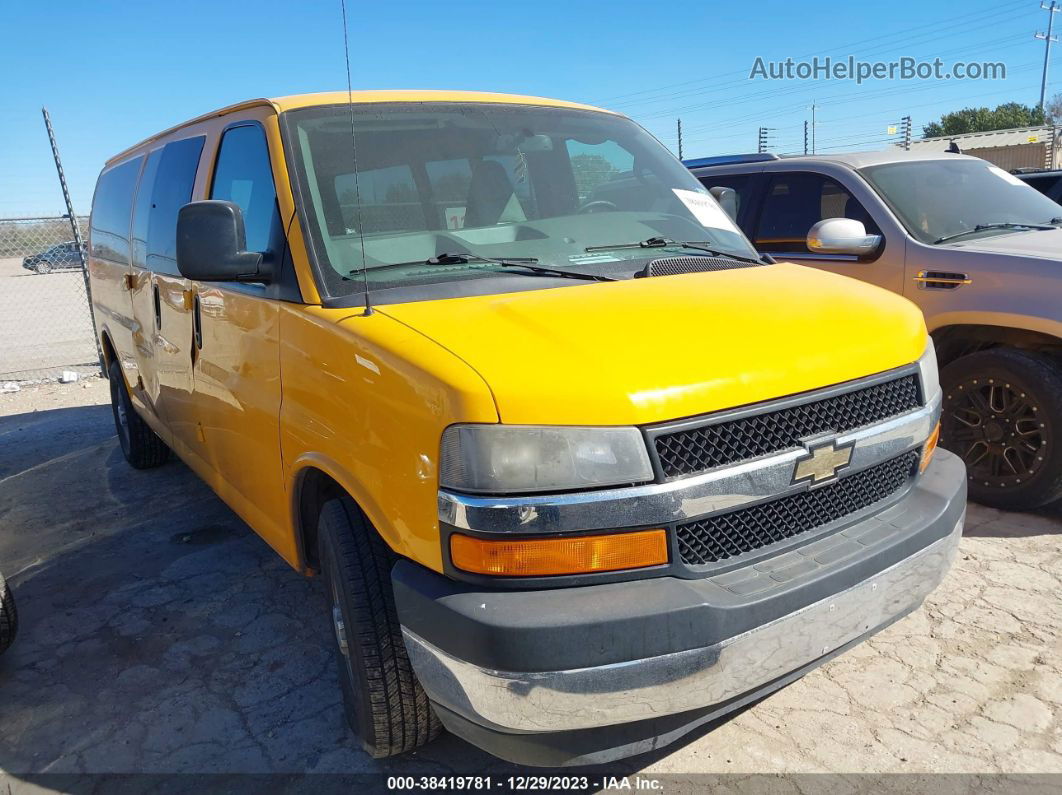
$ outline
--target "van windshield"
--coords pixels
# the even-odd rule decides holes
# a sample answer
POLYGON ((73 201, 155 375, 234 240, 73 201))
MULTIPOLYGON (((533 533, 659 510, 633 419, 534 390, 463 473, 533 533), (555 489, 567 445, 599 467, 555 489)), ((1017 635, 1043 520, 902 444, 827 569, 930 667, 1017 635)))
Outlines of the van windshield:
POLYGON ((982 160, 956 158, 948 160, 907 161, 863 168, 860 172, 892 208, 912 236, 926 244, 968 241, 979 237, 1050 226, 1062 220, 1062 207, 1016 177, 982 160))
POLYGON ((285 112, 283 119, 285 142, 307 234, 326 296, 360 294, 364 277, 372 292, 493 278, 499 292, 512 289, 514 272, 478 259, 533 259, 542 267, 629 277, 645 260, 665 254, 659 249, 622 248, 618 245, 656 238, 699 243, 740 257, 758 257, 746 238, 699 183, 661 144, 631 120, 608 113, 542 106, 446 102, 354 105, 354 148, 351 111, 348 105, 322 106, 285 112), (468 256, 430 265, 426 261, 443 253, 468 256))

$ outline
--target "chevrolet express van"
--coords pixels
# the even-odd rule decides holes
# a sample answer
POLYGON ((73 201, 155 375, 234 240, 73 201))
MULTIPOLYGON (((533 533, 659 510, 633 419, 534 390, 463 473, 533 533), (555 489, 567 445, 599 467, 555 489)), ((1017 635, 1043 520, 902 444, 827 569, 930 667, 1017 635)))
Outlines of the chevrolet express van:
POLYGON ((495 94, 367 91, 250 101, 210 113, 155 136, 109 160, 98 181, 91 219, 90 284, 121 448, 134 468, 156 467, 174 451, 297 571, 322 575, 349 721, 367 752, 379 757, 410 751, 444 728, 501 757, 537 766, 600 762, 656 748, 785 684, 915 609, 942 578, 957 547, 966 503, 962 461, 935 447, 941 402, 935 356, 919 310, 900 296, 840 276, 764 261, 696 179, 650 135, 624 116, 567 102, 495 94))

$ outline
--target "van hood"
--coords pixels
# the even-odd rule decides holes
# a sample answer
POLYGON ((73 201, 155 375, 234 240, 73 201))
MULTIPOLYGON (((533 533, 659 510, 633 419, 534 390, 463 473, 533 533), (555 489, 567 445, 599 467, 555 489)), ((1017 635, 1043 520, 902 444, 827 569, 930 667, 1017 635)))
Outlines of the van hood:
POLYGON ((1033 230, 994 235, 966 242, 958 242, 951 247, 965 251, 1028 257, 1046 259, 1057 261, 1062 260, 1062 229, 1053 229, 1049 230, 1033 230))
POLYGON ((502 422, 516 424, 629 425, 680 418, 805 391, 876 373, 915 361, 924 351, 927 337, 921 313, 906 299, 856 280, 791 264, 779 264, 736 270, 597 283, 513 293, 381 306, 376 309, 432 338, 478 371, 492 391, 502 422))

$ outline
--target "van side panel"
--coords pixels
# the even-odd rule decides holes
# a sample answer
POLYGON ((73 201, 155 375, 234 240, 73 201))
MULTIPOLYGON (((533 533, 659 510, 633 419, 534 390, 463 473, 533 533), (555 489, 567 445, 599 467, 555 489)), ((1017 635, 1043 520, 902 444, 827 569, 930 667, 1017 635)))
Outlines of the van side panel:
POLYGON ((138 377, 134 352, 134 325, 126 278, 129 273, 129 213, 144 157, 137 156, 101 171, 94 196, 87 241, 87 261, 92 293, 92 309, 101 343, 105 350, 108 342, 125 373, 127 382, 135 385, 138 377))
POLYGON ((280 313, 281 365, 284 390, 280 432, 286 480, 292 501, 292 523, 297 526, 297 486, 306 467, 322 469, 352 495, 391 549, 437 571, 442 571, 437 505, 439 443, 444 428, 456 422, 497 423, 498 416, 492 395, 481 377, 469 366, 431 340, 379 312, 366 316, 343 310, 283 304, 280 313))

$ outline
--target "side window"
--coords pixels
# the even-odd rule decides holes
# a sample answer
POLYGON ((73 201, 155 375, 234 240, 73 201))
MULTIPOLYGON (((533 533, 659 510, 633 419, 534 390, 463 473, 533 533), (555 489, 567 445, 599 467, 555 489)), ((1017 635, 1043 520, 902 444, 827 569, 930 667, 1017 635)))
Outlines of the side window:
POLYGON ((751 193, 750 175, 742 174, 710 175, 698 178, 702 185, 709 190, 713 187, 721 187, 730 188, 735 191, 736 207, 736 214, 740 217, 741 210, 750 201, 751 193))
POLYGON ((179 275, 176 263, 176 224, 179 209, 190 201, 198 164, 205 137, 200 136, 169 143, 162 149, 157 171, 151 191, 151 204, 148 215, 147 242, 145 261, 148 269, 164 274, 179 275))
POLYGON ((433 207, 439 215, 439 226, 449 229, 460 229, 464 227, 465 216, 472 177, 472 169, 470 161, 466 158, 441 161, 429 161, 424 164, 432 196, 433 207))
POLYGON ((853 197, 836 181, 819 174, 802 172, 775 175, 769 183, 761 211, 754 242, 758 249, 768 252, 808 252, 806 245, 807 233, 814 224, 826 218, 848 218, 861 221, 869 234, 880 234, 880 230, 860 202, 853 197))
POLYGON ((152 195, 160 161, 163 149, 159 148, 150 153, 142 173, 133 209, 132 238, 132 263, 134 267, 146 268, 148 225, 152 201, 152 195))
POLYGON ((404 164, 365 170, 359 169, 356 182, 353 173, 337 175, 334 180, 334 188, 341 211, 346 234, 357 234, 359 213, 366 234, 394 231, 426 230, 424 211, 410 165, 404 164), (359 193, 361 202, 360 211, 357 200, 359 193))
POLYGON ((264 131, 256 123, 229 128, 222 137, 210 195, 212 199, 227 200, 239 205, 243 212, 248 250, 262 252, 276 247, 280 225, 276 195, 264 131))
POLYGON ((90 224, 92 256, 126 265, 129 257, 129 234, 130 212, 137 178, 143 158, 139 157, 117 166, 101 174, 97 184, 92 207, 90 224))

